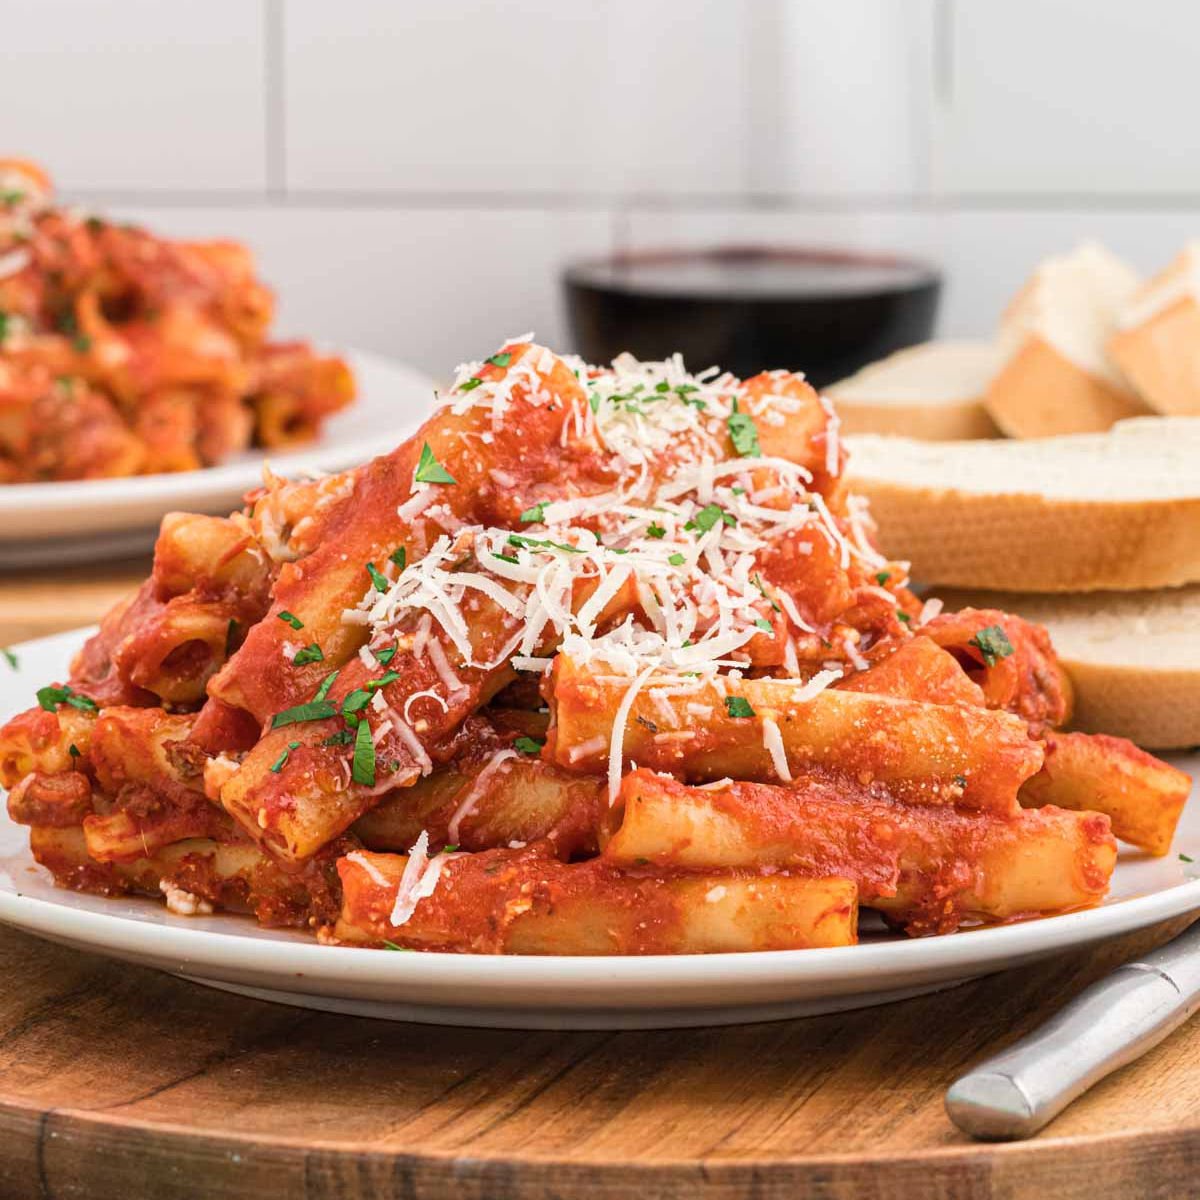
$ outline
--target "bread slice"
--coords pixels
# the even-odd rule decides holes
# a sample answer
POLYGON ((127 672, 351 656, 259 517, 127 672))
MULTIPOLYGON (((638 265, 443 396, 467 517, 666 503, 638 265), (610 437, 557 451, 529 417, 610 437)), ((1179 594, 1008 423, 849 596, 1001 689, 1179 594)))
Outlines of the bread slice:
POLYGON ((1046 259, 1011 303, 1002 320, 998 339, 1004 360, 987 391, 984 405, 1000 429, 1011 438, 1035 438, 1107 429, 1118 420, 1151 412, 1107 357, 1106 346, 1120 311, 1139 287, 1138 275, 1128 266, 1097 244, 1087 243, 1070 254, 1046 259))
POLYGON ((1039 592, 1146 589, 1200 581, 1200 418, 1152 418, 1122 422, 1105 434, 1072 435, 1031 443, 1000 440, 935 443, 876 435, 847 437, 849 486, 869 499, 884 554, 912 562, 913 577, 925 583, 1039 592))
POLYGON ((991 592, 939 592, 948 608, 983 607, 1009 611, 1046 626, 1075 687, 1074 726, 1085 731, 1123 736, 1148 749, 1200 747, 1200 586, 1122 594, 1110 592, 1055 597, 991 592))
POLYGON ((932 341, 893 353, 824 390, 836 403, 843 433, 893 433, 934 441, 996 437, 1000 433, 981 403, 984 394, 1001 361, 997 347, 985 341, 932 341))
POLYGON ((1126 304, 1119 314, 1116 331, 1108 341, 1109 355, 1150 406, 1167 415, 1200 415, 1200 241, 1188 244, 1167 269, 1153 279, 1126 304))

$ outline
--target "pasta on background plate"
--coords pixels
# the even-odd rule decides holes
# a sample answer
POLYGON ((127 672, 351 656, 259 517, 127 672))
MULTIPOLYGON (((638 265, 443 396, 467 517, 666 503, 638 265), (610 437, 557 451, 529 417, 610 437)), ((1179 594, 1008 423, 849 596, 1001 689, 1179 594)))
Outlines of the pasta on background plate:
POLYGON ((307 343, 267 341, 274 306, 271 292, 256 278, 250 252, 233 241, 187 242, 170 240, 53 202, 49 180, 37 166, 20 160, 0 159, 0 483, 87 479, 183 471, 216 464, 249 447, 283 448, 313 439, 327 417, 352 402, 356 384, 342 359, 319 356, 307 343))
POLYGON ((266 924, 308 926, 326 943, 490 953, 637 954, 789 949, 854 943, 861 905, 912 936, 1068 911, 1104 898, 1121 839, 1164 854, 1188 790, 1187 777, 1121 740, 1066 732, 1072 693, 1044 630, 1000 611, 947 612, 909 590, 906 566, 876 553, 868 510, 846 490, 836 411, 799 376, 775 370, 748 380, 622 357, 605 369, 552 353, 524 335, 460 370, 442 405, 410 441, 351 472, 293 484, 271 475, 229 519, 172 514, 164 520, 151 579, 110 615, 74 661, 70 679, 42 687, 37 705, 0 730, 0 772, 13 818, 29 826, 33 854, 67 888, 160 895, 174 912, 249 911, 266 924))

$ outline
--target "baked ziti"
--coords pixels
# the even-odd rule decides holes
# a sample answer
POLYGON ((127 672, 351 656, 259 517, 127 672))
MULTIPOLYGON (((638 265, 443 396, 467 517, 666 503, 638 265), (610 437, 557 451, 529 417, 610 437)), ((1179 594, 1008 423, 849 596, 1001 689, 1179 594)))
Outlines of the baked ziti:
POLYGON ((270 291, 256 278, 250 253, 236 242, 178 242, 52 202, 48 178, 32 163, 0 158, 0 483, 84 479, 189 470, 218 463, 251 445, 279 449, 314 438, 325 418, 352 402, 354 379, 341 358, 319 356, 306 343, 266 341, 274 306, 270 291))
POLYGON ((33 707, 0 729, 0 773, 13 819, 29 826, 34 856, 67 888, 160 895, 173 912, 250 911, 266 924, 308 927, 327 943, 485 953, 640 954, 785 949, 853 944, 861 905, 912 936, 1080 909, 1104 898, 1121 839, 1163 854, 1189 788, 1186 776, 1121 740, 1065 732, 1072 692, 1044 630, 998 610, 948 613, 909 590, 906 566, 876 553, 869 512, 845 487, 836 410, 799 376, 776 370, 747 380, 624 357, 595 369, 520 337, 460 371, 440 406, 409 442, 348 473, 295 483, 272 476, 228 519, 172 513, 163 521, 151 578, 84 645, 67 680, 47 682, 33 707))

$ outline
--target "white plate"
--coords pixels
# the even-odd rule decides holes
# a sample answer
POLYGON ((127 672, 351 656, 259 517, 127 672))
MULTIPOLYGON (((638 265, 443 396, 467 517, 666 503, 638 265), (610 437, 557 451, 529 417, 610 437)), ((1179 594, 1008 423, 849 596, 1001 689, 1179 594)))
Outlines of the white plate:
MULTIPOLYGON (((600 958, 471 956, 435 953, 405 953, 321 946, 304 934, 259 929, 248 917, 177 918, 153 900, 100 898, 56 889, 28 853, 25 829, 0 820, 0 921, 49 939, 254 996, 320 1009, 420 1022, 528 1028, 649 1028, 748 1022, 862 1007, 941 988, 1141 928, 1200 906, 1200 878, 1188 879, 1187 870, 1200 874, 1200 803, 1194 791, 1172 853, 1162 860, 1123 850, 1108 903, 1098 908, 1036 921, 917 940, 874 935, 855 947, 703 956, 600 958), (1191 869, 1177 857, 1182 850, 1198 862, 1191 869)), ((16 674, 0 671, 0 720, 30 705, 37 686, 66 675, 66 663, 88 631, 75 631, 17 646, 22 669, 16 674)), ((1200 754, 1174 759, 1183 768, 1200 772, 1200 754)))
POLYGON ((142 551, 151 547, 161 516, 171 510, 226 514, 240 505, 242 495, 259 484, 265 460, 281 475, 340 470, 391 449, 412 432, 432 409, 434 381, 414 369, 362 351, 342 351, 357 376, 358 397, 353 405, 327 420, 317 441, 300 450, 283 453, 246 452, 219 466, 195 471, 101 480, 0 485, 0 567, 9 568, 103 559, 142 551))

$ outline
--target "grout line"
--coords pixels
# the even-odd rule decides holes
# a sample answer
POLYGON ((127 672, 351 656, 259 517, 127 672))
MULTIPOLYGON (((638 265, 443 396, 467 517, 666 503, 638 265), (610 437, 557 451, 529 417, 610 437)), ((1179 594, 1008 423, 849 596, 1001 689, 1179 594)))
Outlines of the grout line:
POLYGON ((263 0, 265 85, 264 92, 266 147, 265 145, 267 196, 276 201, 286 198, 287 188, 285 60, 284 27, 285 15, 283 0, 263 0))
POLYGON ((1200 192, 1097 195, 1093 193, 982 193, 963 195, 871 194, 812 196, 770 192, 729 193, 700 196, 689 194, 660 194, 414 191, 384 190, 370 192, 280 189, 278 193, 243 189, 212 190, 136 189, 62 189, 64 199, 82 203, 164 207, 292 209, 298 211, 341 209, 400 211, 431 209, 488 209, 618 213, 634 210, 689 213, 754 211, 826 214, 871 212, 928 213, 991 211, 1050 212, 1078 209, 1096 213, 1183 211, 1200 206, 1200 192))

